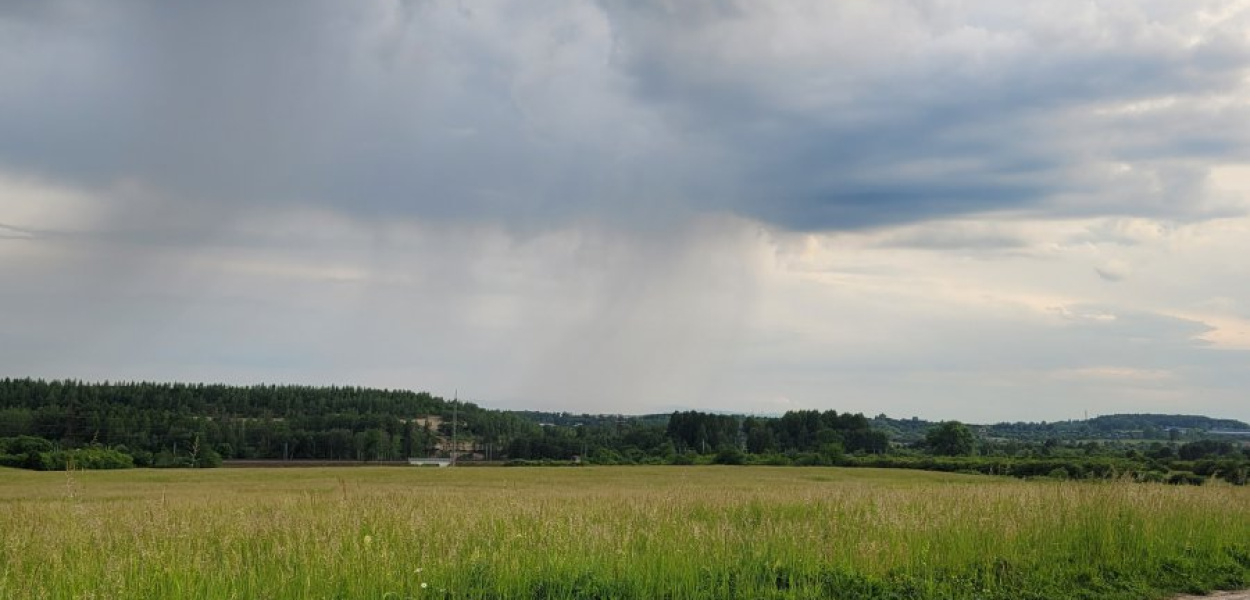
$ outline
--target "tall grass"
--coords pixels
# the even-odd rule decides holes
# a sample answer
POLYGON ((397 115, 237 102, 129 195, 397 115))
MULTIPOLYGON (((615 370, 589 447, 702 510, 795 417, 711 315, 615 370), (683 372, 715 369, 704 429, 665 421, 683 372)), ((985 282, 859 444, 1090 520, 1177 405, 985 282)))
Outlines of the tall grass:
POLYGON ((1250 488, 1208 486, 1199 488, 1119 483, 1044 483, 919 472, 828 469, 700 467, 616 468, 571 469, 420 469, 388 468, 151 472, 34 473, 0 470, 0 598, 945 598, 966 599, 1158 598, 1167 593, 1250 586, 1250 488))

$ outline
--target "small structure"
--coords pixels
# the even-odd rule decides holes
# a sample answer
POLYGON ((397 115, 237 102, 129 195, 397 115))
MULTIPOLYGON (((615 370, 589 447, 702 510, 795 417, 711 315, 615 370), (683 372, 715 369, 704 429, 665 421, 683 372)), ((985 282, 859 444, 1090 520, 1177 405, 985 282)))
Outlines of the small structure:
POLYGON ((452 460, 447 458, 409 458, 408 463, 413 466, 436 466, 441 468, 450 466, 452 464, 452 460))

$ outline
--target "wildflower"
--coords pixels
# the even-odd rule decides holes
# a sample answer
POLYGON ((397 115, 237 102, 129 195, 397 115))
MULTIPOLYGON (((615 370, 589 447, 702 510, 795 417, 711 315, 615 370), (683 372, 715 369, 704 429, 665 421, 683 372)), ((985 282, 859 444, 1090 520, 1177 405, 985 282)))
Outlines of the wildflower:
POLYGON ((420 585, 421 589, 427 589, 428 585, 426 582, 422 582, 420 585))
POLYGON ((363 542, 366 547, 370 546, 372 544, 373 540, 372 536, 368 535, 364 535, 363 542))

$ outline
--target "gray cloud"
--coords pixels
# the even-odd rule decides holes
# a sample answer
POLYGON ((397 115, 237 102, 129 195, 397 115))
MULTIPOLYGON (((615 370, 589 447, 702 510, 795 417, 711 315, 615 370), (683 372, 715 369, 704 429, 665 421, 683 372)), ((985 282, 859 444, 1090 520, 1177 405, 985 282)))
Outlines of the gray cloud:
POLYGON ((974 212, 1025 208, 1059 214, 1191 214, 1201 209, 1206 157, 1245 161, 1250 131, 1245 105, 1218 102, 1238 94, 1250 51, 1243 12, 1209 24, 1195 15, 1233 6, 1227 2, 1053 3, 1044 8, 1003 7, 987 0, 953 7, 898 1, 856 7, 803 2, 772 6, 744 3, 533 3, 480 6, 445 3, 160 3, 108 6, 74 2, 22 4, 1 16, 7 60, 0 60, 7 91, 0 98, 0 160, 6 168, 103 186, 134 179, 172 198, 224 207, 313 202, 355 215, 501 221, 529 227, 588 217, 648 225, 692 212, 729 210, 798 230, 858 227, 974 212), (1115 112, 1118 105, 1162 100, 1159 107, 1115 112))
MULTIPOLYGON (((980 0, 968 2, 554 2, 99 2, 0 2, 0 341, 0 363, 20 375, 341 383, 446 389, 475 385, 493 400, 523 406, 616 411, 682 405, 753 410, 753 402, 779 395, 777 409, 837 400, 839 409, 874 411, 877 399, 995 397, 977 378, 1029 369, 1077 374, 1047 388, 1051 399, 1095 397, 1076 377, 1191 370, 1227 401, 1244 381, 1241 352, 1194 342, 1217 322, 1226 347, 1240 347, 1237 315, 1198 305, 1209 298, 1239 298, 1244 268, 1192 268, 1211 258, 1193 251, 1167 271, 1156 266, 1183 243, 1169 234, 1245 211, 1244 199, 1212 187, 1212 166, 1250 161, 1250 110, 1243 99, 1250 52, 1247 11, 1223 0, 1064 0, 1036 5, 980 0), (1034 313, 1050 299, 1077 308, 1060 319, 1034 313), (950 392, 918 373, 964 374, 950 392), (1080 227, 1054 226, 1094 215, 1125 216, 1080 227), (1144 307, 1166 288, 1180 299, 1144 307), (985 306, 1010 315, 982 320, 985 306)), ((1244 237, 1231 223, 1216 257, 1239 255, 1244 237)))
POLYGON ((1246 160, 1245 107, 1211 111, 1200 102, 1234 93, 1247 64, 1247 45, 1238 28, 1245 15, 1216 27, 1193 23, 1194 6, 1163 2, 1146 5, 1053 3, 1045 9, 1005 9, 982 2, 927 10, 913 3, 875 3, 868 8, 795 3, 776 8, 745 4, 732 11, 709 10, 702 2, 681 6, 678 18, 662 18, 652 5, 612 4, 623 16, 626 63, 643 97, 665 107, 674 125, 716 139, 720 146, 745 150, 733 156, 744 176, 736 209, 801 230, 918 220, 963 212, 1046 206, 1060 214, 1190 214, 1199 202, 1193 193, 1206 175, 1188 160, 1219 154, 1224 160, 1246 160), (1175 104, 1161 114, 1101 114, 1117 104, 1171 97, 1175 104), (1098 166, 1131 162, 1139 170, 1126 174, 1098 173, 1098 166))

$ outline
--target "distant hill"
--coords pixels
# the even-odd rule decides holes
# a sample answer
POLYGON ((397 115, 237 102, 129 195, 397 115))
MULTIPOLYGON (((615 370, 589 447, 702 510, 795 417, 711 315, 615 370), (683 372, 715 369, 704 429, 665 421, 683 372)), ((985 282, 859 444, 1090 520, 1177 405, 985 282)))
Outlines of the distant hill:
POLYGON ((1128 430, 1142 430, 1150 428, 1165 429, 1193 429, 1205 431, 1214 430, 1250 430, 1250 425, 1241 421, 1229 419, 1219 419, 1196 415, 1140 414, 1118 414, 1095 417, 1087 422, 1096 430, 1105 431, 1128 430))
MULTIPOLYGON (((1208 432, 1233 430, 1238 431, 1250 430, 1250 425, 1237 420, 1215 418, 1198 415, 1176 415, 1143 413, 1106 415, 1086 420, 1073 420, 1053 422, 1004 422, 974 426, 983 436, 1008 440, 1037 441, 1049 439, 1064 440, 1097 438, 1102 439, 1142 439, 1165 440, 1175 435, 1188 439, 1205 437, 1208 432)), ((890 433, 895 441, 912 441, 922 439, 926 431, 938 423, 921 419, 893 419, 881 414, 872 420, 872 425, 890 433)))
POLYGON ((1105 415, 1086 420, 1075 420, 1046 423, 999 423, 982 427, 983 433, 989 437, 1030 441, 1046 439, 1106 439, 1141 440, 1198 439, 1206 437, 1214 430, 1248 430, 1250 426, 1243 422, 1230 419, 1221 419, 1198 415, 1177 415, 1144 413, 1105 415))

